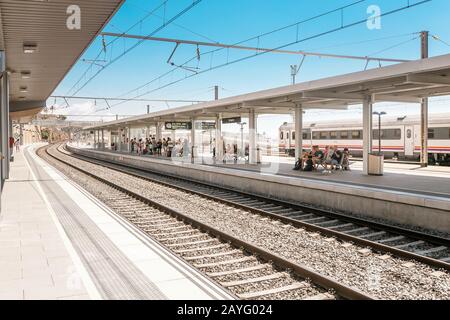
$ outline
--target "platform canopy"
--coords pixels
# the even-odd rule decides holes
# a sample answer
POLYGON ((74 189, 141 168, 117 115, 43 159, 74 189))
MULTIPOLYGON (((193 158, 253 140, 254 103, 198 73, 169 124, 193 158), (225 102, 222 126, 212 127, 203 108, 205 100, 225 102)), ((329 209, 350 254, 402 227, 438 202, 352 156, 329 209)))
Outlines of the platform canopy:
POLYGON ((46 105, 46 101, 50 95, 106 24, 120 7, 125 0, 54 0, 50 1, 36 0, 21 1, 13 0, 0 0, 0 51, 5 51, 6 61, 6 69, 10 74, 10 109, 11 115, 15 120, 29 118, 37 113, 46 105), (71 16, 71 12, 68 8, 74 5, 80 8, 81 28, 72 30, 67 27, 67 19, 71 16))
POLYGON ((229 117, 247 114, 253 109, 255 113, 264 114, 292 114, 296 107, 304 109, 345 109, 352 104, 361 104, 365 98, 370 97, 373 102, 393 102, 420 103, 422 98, 450 94, 450 54, 431 58, 403 63, 379 68, 306 82, 298 84, 266 90, 193 105, 176 108, 104 123, 105 124, 84 128, 88 130, 112 127, 131 126, 167 121, 183 121, 193 119, 216 119, 217 113, 229 117))

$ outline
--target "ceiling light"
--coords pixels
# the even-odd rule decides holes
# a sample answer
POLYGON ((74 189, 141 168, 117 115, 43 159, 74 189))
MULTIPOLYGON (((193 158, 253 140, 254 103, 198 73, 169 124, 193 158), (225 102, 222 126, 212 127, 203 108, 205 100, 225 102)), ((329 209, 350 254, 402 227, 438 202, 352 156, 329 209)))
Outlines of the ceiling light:
POLYGON ((21 74, 22 79, 30 79, 31 77, 31 72, 29 71, 22 71, 21 74))
POLYGON ((35 43, 24 43, 23 46, 23 52, 26 54, 31 54, 36 52, 37 50, 37 44, 35 43))
POLYGON ((23 93, 27 93, 28 91, 27 87, 23 86, 24 87, 20 87, 20 92, 23 93))

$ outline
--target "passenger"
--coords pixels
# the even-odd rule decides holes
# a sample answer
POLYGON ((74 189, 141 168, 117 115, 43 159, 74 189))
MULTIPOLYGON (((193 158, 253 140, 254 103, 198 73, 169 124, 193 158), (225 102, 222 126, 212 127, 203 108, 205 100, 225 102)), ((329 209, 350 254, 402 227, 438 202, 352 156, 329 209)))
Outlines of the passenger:
POLYGON ((170 137, 168 138, 167 139, 167 144, 166 155, 167 157, 171 157, 172 155, 172 151, 174 147, 174 144, 170 137))
POLYGON ((324 159, 323 163, 325 171, 326 170, 328 170, 328 166, 330 166, 330 169, 333 169, 333 157, 335 153, 335 148, 331 146, 326 146, 324 155, 324 159))
POLYGON ((342 161, 343 153, 339 150, 338 150, 337 146, 334 146, 334 149, 335 151, 332 157, 332 170, 334 166, 335 171, 336 170, 340 169, 341 159, 342 161))
POLYGON ((153 149, 152 150, 154 155, 158 154, 157 153, 157 142, 155 136, 153 136, 152 139, 152 145, 153 149))
POLYGON ((189 144, 188 139, 184 139, 182 148, 183 148, 182 156, 186 159, 187 159, 190 153, 189 148, 189 144))
POLYGON ((157 153, 160 157, 162 154, 162 142, 160 138, 157 143, 157 153))
POLYGON ((153 149, 153 144, 151 140, 149 142, 149 154, 152 155, 154 154, 153 149))
POLYGON ((166 138, 163 138, 162 143, 162 156, 166 157, 167 155, 167 142, 166 138))
POLYGON ((350 155, 349 150, 348 148, 344 148, 344 150, 342 156, 343 157, 342 162, 342 166, 345 171, 350 170, 350 165, 349 161, 350 155))
POLYGON ((139 139, 137 147, 137 152, 140 157, 142 154, 143 148, 143 144, 142 139, 139 139))
POLYGON ((323 161, 324 154, 323 151, 320 150, 319 146, 316 145, 315 148, 315 152, 313 154, 313 158, 312 158, 314 166, 317 167, 317 165, 321 164, 323 161))
POLYGON ((232 159, 233 157, 233 149, 231 145, 227 143, 226 150, 224 161, 225 162, 232 159))
POLYGON ((314 155, 316 151, 316 147, 314 146, 313 146, 310 152, 307 152, 303 154, 302 161, 302 170, 305 171, 313 171, 314 167, 313 156, 314 155))

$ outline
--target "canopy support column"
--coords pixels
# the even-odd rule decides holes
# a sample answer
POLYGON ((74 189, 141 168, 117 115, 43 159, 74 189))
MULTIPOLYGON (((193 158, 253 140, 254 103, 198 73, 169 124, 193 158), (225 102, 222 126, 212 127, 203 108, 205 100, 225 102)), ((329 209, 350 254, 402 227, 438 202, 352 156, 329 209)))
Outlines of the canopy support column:
POLYGON ((296 160, 300 158, 301 157, 303 148, 302 149, 303 141, 303 110, 301 105, 296 105, 294 118, 295 122, 295 158, 296 160))
POLYGON ((428 165, 428 98, 424 98, 423 100, 422 98, 421 109, 421 152, 420 157, 421 167, 427 167, 428 165))
POLYGON ((162 135, 161 124, 162 123, 158 122, 156 124, 156 139, 157 141, 162 140, 162 135))
POLYGON ((222 157, 223 156, 222 147, 223 149, 222 134, 222 129, 221 131, 222 123, 222 118, 220 114, 219 113, 216 117, 216 122, 215 143, 215 154, 216 160, 222 157))
POLYGON ((249 163, 252 164, 256 164, 257 162, 257 154, 256 135, 257 130, 256 126, 257 120, 257 116, 254 109, 250 109, 249 116, 249 163))
POLYGON ((126 150, 127 152, 131 152, 131 131, 130 133, 131 128, 130 127, 126 127, 125 129, 126 135, 125 142, 127 147, 126 150))
POLYGON ((372 96, 367 96, 363 101, 363 172, 365 175, 369 175, 369 155, 372 151, 373 136, 372 123, 373 101, 372 96))
POLYGON ((197 156, 197 155, 196 148, 197 150, 196 142, 196 138, 195 134, 196 134, 195 126, 196 120, 194 116, 191 120, 191 161, 193 162, 197 156))
POLYGON ((104 135, 104 129, 102 129, 101 132, 101 149, 104 149, 105 148, 104 135))

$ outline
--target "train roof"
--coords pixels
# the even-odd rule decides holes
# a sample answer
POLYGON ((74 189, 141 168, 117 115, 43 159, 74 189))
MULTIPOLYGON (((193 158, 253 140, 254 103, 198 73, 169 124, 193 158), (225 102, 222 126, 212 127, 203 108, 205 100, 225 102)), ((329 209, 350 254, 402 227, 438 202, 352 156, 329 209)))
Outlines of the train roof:
MULTIPOLYGON (((332 128, 345 127, 362 126, 362 119, 351 119, 347 120, 342 120, 338 121, 334 120, 327 120, 307 121, 303 123, 303 128, 332 128)), ((420 115, 411 115, 413 116, 398 117, 386 116, 382 118, 383 125, 387 126, 398 125, 410 125, 420 123, 420 115)), ((436 124, 450 124, 450 113, 438 113, 434 114, 429 114, 429 123, 436 124)), ((293 128, 294 123, 285 123, 279 127, 282 129, 293 128)), ((375 123, 375 116, 374 121, 375 123)))

